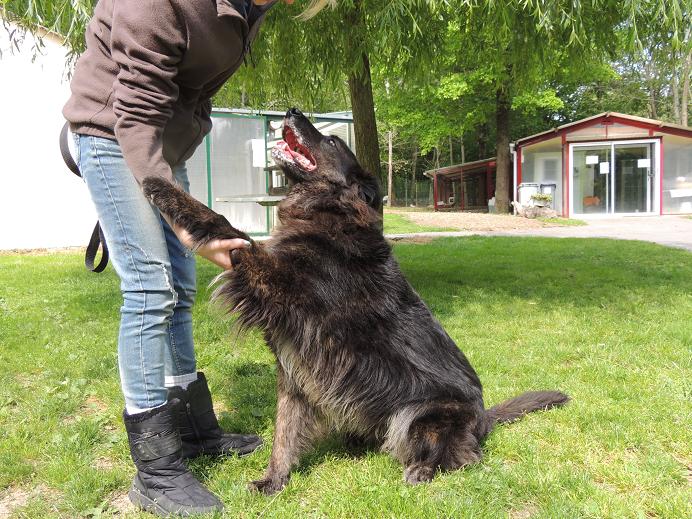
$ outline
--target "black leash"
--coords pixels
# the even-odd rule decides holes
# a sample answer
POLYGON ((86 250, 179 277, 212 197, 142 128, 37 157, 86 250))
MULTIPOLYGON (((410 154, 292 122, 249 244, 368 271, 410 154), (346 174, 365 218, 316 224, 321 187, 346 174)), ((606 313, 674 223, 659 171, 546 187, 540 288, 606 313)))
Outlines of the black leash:
MULTIPOLYGON (((85 253, 85 265, 87 269, 93 272, 98 273, 102 272, 108 264, 109 256, 107 245, 102 230, 98 221, 97 221, 85 253), (102 250, 100 262, 95 266, 95 260, 100 245, 102 250)), ((70 171, 81 178, 81 174, 78 167, 73 158, 68 145, 68 134, 69 124, 67 121, 61 130, 59 140, 61 155, 66 165, 70 171)))

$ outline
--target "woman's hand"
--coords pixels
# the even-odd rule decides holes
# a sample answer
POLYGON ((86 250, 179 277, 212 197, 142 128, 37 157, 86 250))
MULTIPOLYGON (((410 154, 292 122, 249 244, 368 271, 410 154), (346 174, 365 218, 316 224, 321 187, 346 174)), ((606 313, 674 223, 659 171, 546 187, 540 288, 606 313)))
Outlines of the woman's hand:
POLYGON ((251 246, 250 242, 243 239, 219 239, 209 242, 195 250, 190 234, 180 226, 172 225, 172 228, 183 245, 189 249, 194 250, 198 254, 217 265, 226 270, 232 270, 232 266, 230 254, 231 250, 239 248, 245 248, 251 246))

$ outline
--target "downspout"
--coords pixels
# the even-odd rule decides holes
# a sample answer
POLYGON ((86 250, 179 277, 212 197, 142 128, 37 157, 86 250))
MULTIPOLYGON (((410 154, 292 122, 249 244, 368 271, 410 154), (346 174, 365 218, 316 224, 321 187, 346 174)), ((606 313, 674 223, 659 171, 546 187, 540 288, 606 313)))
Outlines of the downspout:
MULTIPOLYGON (((517 201, 517 156, 515 143, 510 143, 509 148, 510 146, 510 152, 512 156, 513 180, 513 201, 517 201)), ((514 208, 512 213, 516 214, 516 208, 514 208)))
POLYGON ((664 149, 663 135, 660 139, 659 152, 659 208, 659 215, 663 215, 663 186, 664 164, 664 157, 663 153, 664 149))

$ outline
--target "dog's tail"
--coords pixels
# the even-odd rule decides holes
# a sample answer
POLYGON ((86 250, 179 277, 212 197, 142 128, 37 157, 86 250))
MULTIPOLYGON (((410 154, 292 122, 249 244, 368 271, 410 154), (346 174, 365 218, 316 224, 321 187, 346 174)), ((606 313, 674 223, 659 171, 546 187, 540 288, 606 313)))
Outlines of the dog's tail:
POLYGON ((490 408, 486 412, 488 433, 496 423, 505 423, 514 421, 531 412, 539 410, 543 410, 561 406, 567 403, 571 399, 568 395, 558 391, 529 391, 490 408))

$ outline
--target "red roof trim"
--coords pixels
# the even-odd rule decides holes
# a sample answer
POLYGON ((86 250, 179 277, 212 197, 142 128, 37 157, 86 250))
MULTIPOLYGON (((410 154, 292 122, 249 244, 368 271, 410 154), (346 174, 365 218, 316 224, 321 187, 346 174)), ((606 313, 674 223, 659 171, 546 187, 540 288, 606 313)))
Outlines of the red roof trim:
POLYGON ((488 168, 492 168, 496 167, 496 158, 492 158, 443 167, 438 169, 428 170, 423 173, 427 176, 438 176, 446 177, 464 173, 475 172, 475 171, 482 172, 488 168))
POLYGON ((668 125, 664 122, 658 121, 647 122, 634 117, 630 118, 623 114, 604 113, 599 116, 589 118, 564 125, 559 128, 555 128, 539 134, 515 141, 517 148, 524 147, 565 135, 586 127, 590 127, 605 123, 619 123, 630 126, 647 130, 651 130, 674 135, 692 138, 692 128, 686 129, 668 125))

